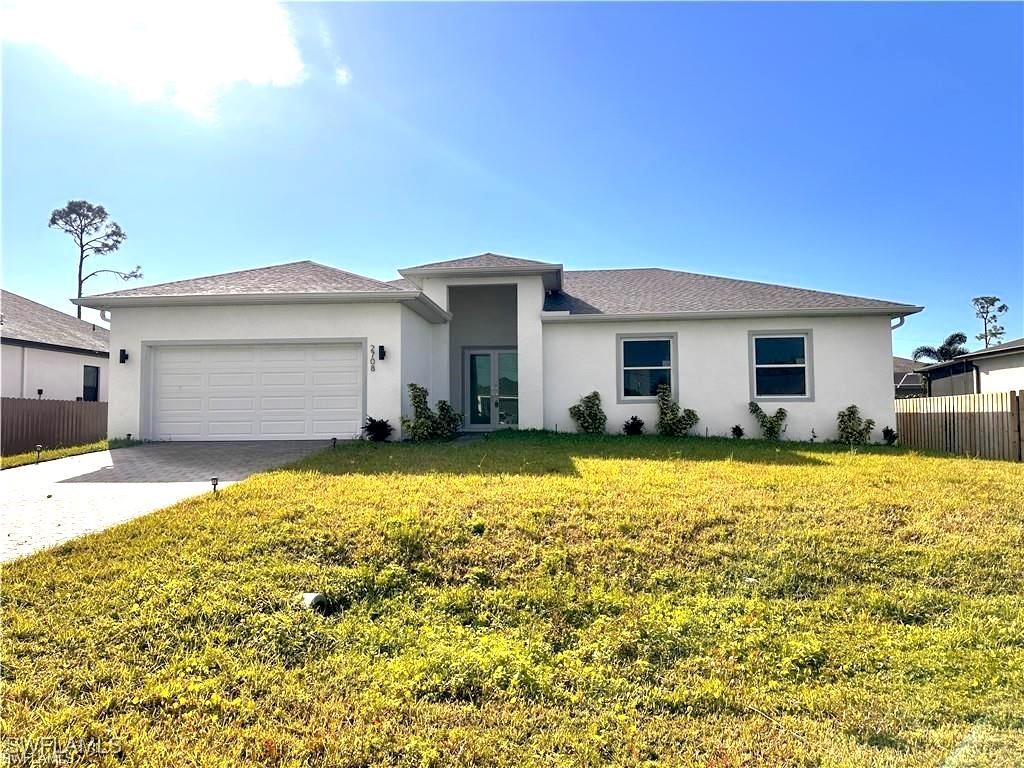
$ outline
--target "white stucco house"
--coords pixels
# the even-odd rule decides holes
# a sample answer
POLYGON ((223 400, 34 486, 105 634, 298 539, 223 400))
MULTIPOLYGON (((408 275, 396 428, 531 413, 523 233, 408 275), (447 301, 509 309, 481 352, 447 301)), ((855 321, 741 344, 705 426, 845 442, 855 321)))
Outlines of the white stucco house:
POLYGON ((1024 337, 961 355, 951 360, 933 364, 919 369, 926 380, 928 396, 956 395, 1024 390, 1024 337))
POLYGON ((307 261, 84 297, 78 303, 108 312, 111 319, 110 436, 131 434, 153 440, 319 439, 356 437, 366 416, 389 419, 395 427, 409 410, 407 384, 427 386, 431 400, 448 399, 464 416, 466 430, 490 430, 506 427, 575 430, 567 409, 594 389, 602 395, 610 432, 636 414, 653 429, 657 416, 654 394, 659 383, 670 383, 680 403, 700 413, 699 433, 727 434, 735 423, 757 435, 747 404, 753 398, 770 410, 783 404, 790 413, 786 438, 834 435, 836 412, 854 402, 881 427, 894 422, 891 327, 921 306, 660 269, 564 271, 562 265, 489 254, 399 269, 400 279, 383 282, 307 261))
POLYGON ((0 352, 0 387, 3 397, 98 401, 106 401, 108 389, 107 372, 109 353, 109 332, 104 328, 35 302, 4 289, 0 295, 0 352))

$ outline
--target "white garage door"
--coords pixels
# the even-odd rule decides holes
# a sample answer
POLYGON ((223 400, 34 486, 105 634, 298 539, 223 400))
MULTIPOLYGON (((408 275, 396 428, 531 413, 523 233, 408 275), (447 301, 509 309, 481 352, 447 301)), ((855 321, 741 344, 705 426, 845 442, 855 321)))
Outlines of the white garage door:
POLYGON ((228 344, 205 346, 177 346, 155 347, 151 396, 151 438, 158 440, 250 440, 352 438, 359 433, 363 416, 362 347, 357 344, 228 344))

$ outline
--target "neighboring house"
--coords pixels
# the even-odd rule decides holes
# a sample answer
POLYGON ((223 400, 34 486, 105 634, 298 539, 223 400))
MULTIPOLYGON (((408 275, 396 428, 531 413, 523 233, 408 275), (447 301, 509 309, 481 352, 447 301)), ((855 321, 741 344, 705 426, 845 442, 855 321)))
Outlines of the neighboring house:
POLYGON ((409 409, 407 384, 427 386, 431 400, 448 399, 464 416, 468 431, 509 427, 575 430, 567 410, 585 393, 599 391, 613 433, 635 413, 654 431, 658 415, 654 395, 659 383, 670 383, 681 404, 700 412, 697 432, 724 435, 737 423, 758 434, 747 405, 752 398, 770 410, 782 405, 789 411, 786 438, 835 435, 836 412, 854 402, 881 427, 893 423, 891 320, 921 311, 918 306, 662 269, 564 271, 561 265, 488 254, 399 270, 401 279, 387 283, 306 261, 84 297, 76 303, 112 312, 111 349, 126 362, 112 365, 109 433, 161 440, 198 440, 356 437, 367 414, 397 425, 409 409))
POLYGON ((953 395, 1024 390, 1024 337, 958 356, 952 360, 926 366, 920 369, 927 381, 929 396, 953 395))
POLYGON ((109 353, 109 332, 103 328, 40 304, 3 289, 0 298, 0 341, 2 345, 2 397, 107 401, 107 373, 109 353))
POLYGON ((927 396, 927 385, 924 376, 917 371, 924 365, 920 362, 910 359, 893 356, 893 375, 895 391, 895 398, 901 399, 927 396))

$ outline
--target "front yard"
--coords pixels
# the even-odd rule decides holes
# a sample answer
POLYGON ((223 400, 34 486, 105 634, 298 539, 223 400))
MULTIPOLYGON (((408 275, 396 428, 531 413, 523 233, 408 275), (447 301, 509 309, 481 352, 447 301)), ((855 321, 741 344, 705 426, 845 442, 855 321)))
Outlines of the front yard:
POLYGON ((88 758, 114 765, 547 766, 1018 766, 1024 744, 1024 465, 918 456, 898 449, 870 448, 855 454, 837 447, 707 439, 600 438, 522 433, 461 445, 353 444, 3 567, 3 729, 9 750, 41 737, 114 739, 122 753, 88 758), (340 611, 326 618, 298 607, 299 592, 329 592, 340 611))

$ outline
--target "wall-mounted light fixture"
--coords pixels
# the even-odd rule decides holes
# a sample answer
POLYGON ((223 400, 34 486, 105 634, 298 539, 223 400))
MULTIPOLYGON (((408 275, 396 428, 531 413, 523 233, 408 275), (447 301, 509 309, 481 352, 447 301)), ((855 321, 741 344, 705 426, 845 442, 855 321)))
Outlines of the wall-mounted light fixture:
POLYGON ((383 361, 386 357, 386 351, 384 345, 380 345, 377 347, 378 353, 378 359, 383 361))
POLYGON ((125 364, 129 358, 128 353, 126 349, 119 349, 119 364, 125 364))

